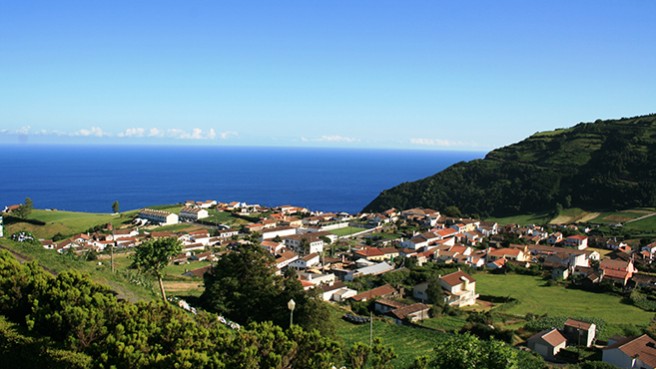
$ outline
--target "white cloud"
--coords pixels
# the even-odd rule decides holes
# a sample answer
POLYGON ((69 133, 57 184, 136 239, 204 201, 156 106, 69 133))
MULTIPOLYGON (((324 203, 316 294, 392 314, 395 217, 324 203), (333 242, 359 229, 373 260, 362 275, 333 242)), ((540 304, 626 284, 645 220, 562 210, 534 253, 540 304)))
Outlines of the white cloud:
POLYGON ((199 128, 194 128, 190 130, 186 130, 178 128, 164 129, 154 127, 150 128, 132 127, 117 133, 108 132, 99 127, 84 128, 76 131, 67 132, 56 130, 45 130, 47 129, 33 130, 30 125, 14 129, 0 129, 0 135, 27 136, 54 136, 61 137, 65 136, 72 137, 87 137, 106 138, 110 137, 125 138, 164 138, 184 140, 212 140, 221 139, 223 140, 238 136, 238 132, 232 131, 226 131, 218 132, 214 127, 206 130, 199 128))
POLYGON ((93 137, 105 137, 110 136, 110 134, 103 131, 103 129, 99 127, 94 126, 89 129, 80 129, 79 131, 72 133, 72 136, 93 137))
POLYGON ((317 138, 312 138, 302 137, 300 138, 302 142, 320 142, 341 143, 351 143, 360 142, 360 139, 356 138, 343 136, 339 135, 324 135, 317 138))
POLYGON ((176 128, 172 129, 168 129, 166 132, 166 136, 172 138, 184 140, 211 140, 215 139, 217 135, 216 131, 212 128, 206 131, 199 128, 193 128, 191 132, 176 128))
POLYGON ((160 129, 156 128, 150 128, 148 132, 148 137, 161 137, 163 136, 163 132, 160 129))
POLYGON ((124 137, 128 138, 135 137, 144 137, 146 130, 143 128, 129 128, 124 131, 119 133, 117 136, 120 137, 124 137))
POLYGON ((478 146, 473 142, 454 141, 445 139, 423 138, 410 138, 410 143, 414 145, 428 146, 447 147, 470 146, 478 146))
POLYGON ((231 137, 235 137, 239 135, 238 132, 232 131, 224 131, 219 133, 219 137, 223 140, 229 139, 231 137))

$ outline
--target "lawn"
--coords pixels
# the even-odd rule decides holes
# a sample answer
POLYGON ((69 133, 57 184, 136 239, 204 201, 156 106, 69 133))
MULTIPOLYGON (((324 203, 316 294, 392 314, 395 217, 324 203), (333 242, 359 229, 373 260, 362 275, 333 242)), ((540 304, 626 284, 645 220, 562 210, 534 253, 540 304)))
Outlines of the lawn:
POLYGON ((624 229, 639 231, 656 231, 656 216, 650 216, 652 217, 645 218, 638 221, 632 222, 624 225, 624 229))
POLYGON ((75 212, 51 210, 42 210, 34 209, 26 221, 11 217, 5 217, 5 233, 9 235, 17 231, 24 230, 29 231, 39 238, 50 239, 58 233, 67 236, 83 232, 96 226, 111 223, 117 226, 126 221, 130 221, 129 217, 112 214, 75 212))
MULTIPOLYGON (((440 338, 444 337, 444 333, 436 332, 432 330, 395 324, 389 319, 378 318, 374 317, 373 330, 373 337, 381 339, 384 345, 391 346, 398 357, 392 363, 394 368, 408 368, 413 362, 416 357, 424 355, 431 355, 433 350, 440 338)), ((347 322, 341 318, 346 312, 339 308, 334 306, 331 309, 333 319, 335 323, 338 338, 348 347, 356 342, 362 342, 368 344, 370 339, 370 325, 366 324, 358 325, 347 322)))
POLYGON ((212 264, 208 261, 195 261, 188 264, 181 264, 177 265, 173 264, 168 265, 164 270, 164 274, 175 277, 181 277, 185 272, 203 267, 212 264))
POLYGON ((207 213, 210 215, 202 220, 205 221, 217 224, 224 224, 228 225, 232 227, 238 227, 245 224, 248 224, 249 222, 243 219, 235 217, 229 212, 224 212, 218 211, 214 209, 210 209, 207 213))
POLYGON ((342 228, 330 231, 333 234, 341 237, 350 235, 367 230, 365 228, 353 227, 344 227, 346 228, 342 228))
POLYGON ((551 216, 548 214, 524 214, 526 215, 508 216, 510 217, 490 218, 484 220, 490 222, 495 222, 501 225, 514 224, 524 225, 537 224, 546 224, 551 220, 551 216))
POLYGON ((479 273, 474 276, 477 282, 477 294, 504 297, 511 297, 517 299, 519 303, 509 305, 507 309, 503 309, 504 313, 524 317, 527 313, 546 314, 553 316, 562 316, 597 317, 606 321, 607 327, 601 338, 606 338, 614 334, 621 332, 626 325, 643 326, 648 325, 654 314, 640 309, 636 307, 622 303, 620 297, 608 294, 594 293, 557 286, 547 286, 544 280, 539 277, 512 274, 500 275, 485 273, 479 273))

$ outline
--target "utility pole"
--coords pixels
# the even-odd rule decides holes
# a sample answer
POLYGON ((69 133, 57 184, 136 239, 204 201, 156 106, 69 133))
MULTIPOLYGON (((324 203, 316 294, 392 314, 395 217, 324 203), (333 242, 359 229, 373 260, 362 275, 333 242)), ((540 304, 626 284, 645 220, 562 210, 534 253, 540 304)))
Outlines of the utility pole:
POLYGON ((371 310, 370 312, 370 347, 374 346, 373 345, 373 316, 371 310))

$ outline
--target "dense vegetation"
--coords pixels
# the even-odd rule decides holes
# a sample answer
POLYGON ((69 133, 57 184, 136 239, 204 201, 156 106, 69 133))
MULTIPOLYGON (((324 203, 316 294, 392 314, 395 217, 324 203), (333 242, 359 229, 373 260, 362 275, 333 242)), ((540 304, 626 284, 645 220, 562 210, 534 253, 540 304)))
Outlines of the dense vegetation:
POLYGON ((577 124, 573 128, 537 133, 518 143, 492 151, 483 159, 458 163, 435 175, 415 182, 406 183, 382 192, 364 211, 380 211, 393 207, 404 209, 415 207, 426 207, 441 209, 455 205, 465 213, 483 216, 505 216, 514 214, 548 212, 561 208, 579 207, 590 210, 623 209, 656 205, 656 140, 656 114, 637 117, 577 124))
MULTIPOLYGON (((230 329, 220 321, 216 315, 199 310, 195 315, 161 301, 133 303, 118 299, 111 290, 92 281, 86 276, 74 271, 66 271, 54 276, 44 270, 35 262, 21 264, 5 251, 0 249, 0 358, 3 365, 13 368, 63 368, 72 369, 105 368, 321 368, 339 367, 381 369, 393 367, 392 362, 397 356, 394 349, 375 338, 372 346, 358 342, 345 346, 331 336, 303 326, 322 328, 316 317, 327 318, 312 304, 319 303, 311 295, 302 296, 302 290, 293 276, 267 277, 260 275, 264 284, 274 283, 282 301, 291 295, 299 304, 299 324, 289 327, 282 311, 278 319, 274 306, 266 305, 271 311, 270 316, 244 316, 250 323, 240 329, 230 329), (319 313, 304 316, 303 309, 319 313), (280 325, 273 324, 269 319, 282 320, 280 325)), ((476 352, 476 368, 518 367, 519 363, 530 364, 523 367, 543 368, 542 360, 497 341, 482 341, 467 335, 454 335, 446 341, 438 340, 434 353, 417 359, 413 368, 435 368, 450 367, 451 360, 458 360, 458 352, 465 343, 476 352)), ((247 247, 243 252, 235 252, 243 261, 258 259, 261 255, 247 247)), ((208 277, 207 282, 227 281, 231 273, 220 274, 216 269, 214 279, 208 277)), ((215 309, 231 312, 227 307, 234 305, 230 297, 222 296, 225 307, 215 309)), ((265 296, 277 294, 259 290, 265 296)), ((240 268, 234 268, 234 272, 244 273, 240 268)))

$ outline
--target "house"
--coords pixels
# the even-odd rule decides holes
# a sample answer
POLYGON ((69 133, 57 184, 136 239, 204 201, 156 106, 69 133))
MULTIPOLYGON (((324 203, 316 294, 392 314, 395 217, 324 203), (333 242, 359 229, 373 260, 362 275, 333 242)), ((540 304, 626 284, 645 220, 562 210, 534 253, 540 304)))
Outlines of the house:
POLYGON ((380 263, 356 269, 349 272, 344 276, 344 281, 352 281, 356 278, 361 276, 370 275, 378 275, 386 273, 390 271, 394 270, 394 266, 391 265, 385 262, 380 263))
POLYGON ((380 298, 375 301, 374 306, 374 312, 381 314, 385 314, 391 311, 408 305, 406 304, 388 299, 380 298))
POLYGON ((234 229, 225 229, 223 230, 219 230, 217 236, 221 239, 226 239, 234 237, 239 235, 239 231, 234 229))
POLYGON ((294 235, 297 233, 297 229, 292 227, 274 227, 276 228, 265 229, 261 229, 262 235, 262 240, 272 239, 278 237, 285 237, 294 235))
POLYGON ((332 285, 320 285, 323 301, 335 301, 339 302, 344 301, 352 297, 357 295, 357 291, 349 288, 342 282, 336 282, 332 285))
POLYGON ((567 340, 556 328, 552 328, 540 332, 534 335, 527 340, 527 346, 532 350, 547 359, 554 359, 560 350, 566 348, 567 340))
POLYGON ((184 207, 180 210, 179 219, 183 221, 195 221, 209 217, 208 211, 203 208, 184 207))
POLYGON ((378 248, 365 246, 361 248, 354 251, 354 256, 357 258, 364 258, 368 260, 377 261, 383 261, 387 259, 384 253, 378 248))
POLYGON ((112 236, 114 240, 118 240, 120 239, 136 237, 139 233, 136 229, 117 229, 113 231, 112 236))
POLYGON ((583 235, 574 235, 567 237, 564 241, 564 245, 569 247, 573 247, 579 250, 583 250, 587 248, 588 246, 588 237, 583 235))
POLYGON ((277 268, 279 271, 285 268, 294 261, 298 259, 299 257, 297 254, 292 251, 286 251, 281 254, 276 256, 276 260, 275 260, 277 268))
POLYGON ((382 297, 394 297, 398 296, 398 291, 388 284, 360 293, 351 297, 351 299, 357 302, 371 300, 382 297))
POLYGON ((496 249, 488 248, 487 257, 487 263, 493 262, 499 259, 513 260, 518 261, 530 261, 530 256, 525 253, 525 251, 518 248, 502 248, 496 249))
POLYGON ((388 315, 392 316, 398 324, 400 324, 406 321, 415 322, 429 318, 429 313, 430 307, 422 303, 418 303, 410 305, 404 306, 393 310, 388 313, 388 315))
POLYGON ((579 346, 591 347, 595 339, 596 333, 596 326, 594 323, 590 323, 572 319, 569 319, 564 323, 563 334, 567 338, 570 345, 579 346))
POLYGON ((308 281, 314 285, 333 285, 336 281, 336 277, 334 273, 330 273, 324 274, 320 273, 315 269, 308 269, 308 272, 300 272, 298 275, 300 279, 308 281))
POLYGON ((211 272, 212 266, 208 265, 203 267, 199 268, 183 273, 184 276, 186 276, 194 278, 203 278, 203 277, 206 273, 211 272))
POLYGON ((632 339, 624 339, 608 346, 602 352, 602 360, 607 363, 614 365, 620 368, 645 368, 652 369, 656 368, 656 341, 646 334, 632 339))
POLYGON ((600 263, 599 267, 602 272, 602 278, 611 280, 617 282, 622 283, 623 287, 627 284, 629 280, 637 271, 634 267, 632 260, 625 261, 627 260, 605 258, 600 263))
POLYGON ((46 249, 53 250, 55 249, 57 245, 56 242, 55 242, 51 240, 40 240, 41 245, 46 249))
POLYGON ((548 236, 547 243, 551 245, 555 245, 561 242, 563 238, 563 234, 560 232, 556 232, 548 236))
POLYGON ((600 261, 600 254, 596 251, 582 250, 567 248, 550 246, 540 245, 529 245, 528 249, 533 258, 543 262, 551 255, 558 254, 561 260, 568 259, 567 263, 570 267, 574 267, 578 266, 585 267, 589 266, 591 261, 600 261))
POLYGON ((152 223, 164 225, 169 225, 176 224, 180 221, 178 215, 167 211, 144 208, 139 213, 138 218, 144 219, 152 223))
POLYGON ((304 234, 296 234, 283 237, 283 241, 286 247, 293 250, 298 253, 303 255, 315 253, 322 253, 324 248, 324 241, 318 235, 311 233, 304 234))
POLYGON ((296 269, 306 269, 313 266, 320 264, 320 257, 318 253, 312 253, 297 259, 292 262, 289 266, 296 269))
POLYGON ((266 241, 262 241, 260 245, 265 249, 271 254, 273 255, 281 253, 285 248, 284 244, 280 242, 277 242, 269 240, 264 240, 266 241))
POLYGON ((475 293, 476 281, 470 276, 462 271, 458 271, 444 276, 439 279, 440 285, 446 293, 445 302, 451 306, 463 307, 465 306, 474 305, 479 295, 475 293))

